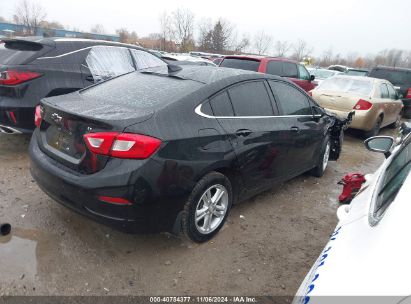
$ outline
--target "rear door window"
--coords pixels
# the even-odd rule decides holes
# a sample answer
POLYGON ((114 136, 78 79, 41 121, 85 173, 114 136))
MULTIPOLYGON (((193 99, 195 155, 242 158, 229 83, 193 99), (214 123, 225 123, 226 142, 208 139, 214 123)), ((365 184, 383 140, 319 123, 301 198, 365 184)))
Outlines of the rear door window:
POLYGON ((281 115, 312 115, 311 107, 307 96, 296 88, 290 85, 283 82, 275 81, 269 81, 270 86, 276 99, 277 105, 281 115))
POLYGON ((96 82, 102 80, 128 73, 134 71, 135 69, 131 56, 130 51, 126 48, 122 47, 100 46, 94 46, 90 51, 86 58, 86 63, 93 77, 96 82))
POLYGON ((145 51, 133 49, 130 49, 131 53, 135 61, 137 70, 141 70, 145 69, 158 67, 167 68, 167 64, 163 61, 157 57, 145 51))
POLYGON ((394 100, 398 99, 397 96, 396 90, 391 86, 393 85, 387 84, 388 91, 389 93, 389 97, 390 99, 394 99, 394 100))
POLYGON ((234 110, 235 116, 273 116, 273 110, 270 98, 267 91, 265 84, 261 81, 254 81, 240 84, 230 88, 229 93, 232 103, 234 110))
POLYGON ((240 69, 245 70, 253 71, 257 72, 259 68, 260 62, 260 61, 248 59, 230 58, 226 58, 221 62, 220 66, 223 67, 240 69))
POLYGON ((298 73, 297 66, 295 63, 289 62, 283 62, 283 75, 280 75, 284 77, 294 78, 298 78, 298 73))
POLYGON ((384 99, 388 99, 389 98, 389 94, 387 86, 385 83, 384 83, 380 85, 380 97, 384 99))
POLYGON ((266 73, 269 74, 280 76, 284 75, 283 74, 283 62, 279 61, 277 61, 271 60, 273 61, 269 61, 267 65, 266 73))
POLYGON ((210 103, 214 116, 223 117, 227 117, 234 116, 234 113, 232 105, 229 97, 227 92, 225 91, 216 95, 210 99, 210 103))

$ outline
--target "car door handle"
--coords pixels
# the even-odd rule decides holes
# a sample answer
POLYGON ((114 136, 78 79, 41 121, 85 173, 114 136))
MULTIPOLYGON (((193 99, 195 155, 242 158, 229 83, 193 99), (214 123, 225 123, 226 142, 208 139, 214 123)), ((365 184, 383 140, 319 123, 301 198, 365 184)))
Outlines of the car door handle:
POLYGON ((240 129, 236 131, 236 135, 239 136, 247 137, 248 136, 252 133, 252 131, 247 129, 240 129))
POLYGON ((294 126, 295 127, 291 127, 291 131, 297 133, 301 130, 299 128, 294 126))

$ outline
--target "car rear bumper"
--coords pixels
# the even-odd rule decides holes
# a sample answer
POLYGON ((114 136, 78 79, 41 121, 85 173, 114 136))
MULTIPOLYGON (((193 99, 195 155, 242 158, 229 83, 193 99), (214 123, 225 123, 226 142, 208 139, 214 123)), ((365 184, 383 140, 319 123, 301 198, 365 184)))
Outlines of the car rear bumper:
MULTIPOLYGON (((375 123, 377 117, 374 113, 373 111, 369 110, 367 111, 356 111, 351 123, 350 122, 349 128, 357 129, 365 131, 368 131, 372 129, 375 123)), ((336 110, 332 109, 326 109, 341 118, 345 118, 348 116, 349 112, 336 110)))
MULTIPOLYGON (((38 146, 36 136, 32 136, 29 150, 31 162, 31 174, 41 189, 57 202, 71 209, 96 221, 119 230, 131 233, 140 233, 164 231, 171 231, 178 213, 180 204, 175 203, 173 199, 169 199, 156 195, 153 188, 146 179, 135 184, 122 183, 118 180, 124 180, 124 176, 120 177, 110 170, 101 174, 93 174, 92 183, 86 182, 91 179, 91 175, 76 175, 44 153, 38 146), (99 196, 120 197, 130 201, 132 205, 120 205, 104 202, 98 199, 99 196)), ((131 170, 128 174, 134 178, 138 172, 131 170)), ((142 177, 137 179, 141 181, 142 177)))
POLYGON ((32 133, 35 127, 34 122, 34 108, 18 107, 4 107, 0 105, 0 125, 4 128, 0 128, 0 133, 15 134, 19 134, 23 133, 28 134, 32 133))

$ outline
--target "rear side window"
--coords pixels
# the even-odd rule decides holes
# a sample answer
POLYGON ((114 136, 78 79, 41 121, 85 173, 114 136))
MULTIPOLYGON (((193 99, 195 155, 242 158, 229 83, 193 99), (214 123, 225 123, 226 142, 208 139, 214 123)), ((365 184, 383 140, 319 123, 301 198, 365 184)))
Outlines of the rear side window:
POLYGON ((299 78, 304 80, 308 80, 310 79, 310 75, 304 66, 300 65, 297 65, 298 67, 299 74, 299 78))
POLYGON ((43 47, 41 44, 37 43, 26 42, 16 41, 8 41, 5 43, 0 43, 0 64, 10 65, 11 64, 15 65, 16 64, 24 64, 32 58, 34 59, 38 53, 42 53, 43 47))
POLYGON ((380 97, 386 99, 384 98, 388 99, 389 98, 389 94, 388 89, 386 84, 381 84, 380 87, 380 97))
POLYGON ((139 70, 156 67, 162 67, 167 68, 167 64, 163 61, 157 57, 145 51, 140 50, 130 49, 131 53, 136 63, 137 69, 138 70, 139 70))
POLYGON ((128 49, 123 47, 95 46, 90 51, 86 58, 86 63, 95 81, 104 80, 116 76, 131 72, 135 70, 133 62, 130 53, 128 49))
POLYGON ((387 80, 396 86, 404 85, 407 84, 411 84, 411 71, 393 70, 379 69, 375 69, 370 72, 369 76, 371 77, 383 79, 387 80))
MULTIPOLYGON (((234 116, 234 112, 231 103, 230 99, 227 92, 225 91, 223 92, 218 94, 210 99, 210 103, 214 116, 234 116)), ((208 113, 203 112, 206 114, 208 113)))
POLYGON ((336 76, 331 78, 325 79, 318 87, 318 89, 329 91, 345 92, 354 93, 362 95, 367 95, 371 94, 371 91, 373 87, 373 80, 363 79, 356 79, 347 76, 341 77, 336 76))
POLYGON ((232 58, 226 58, 221 62, 220 66, 223 67, 240 69, 245 70, 253 71, 257 72, 259 68, 260 62, 255 60, 244 59, 232 58))
POLYGON ((265 84, 261 81, 256 81, 254 82, 249 82, 240 84, 233 87, 229 89, 230 96, 234 110, 236 116, 273 116, 273 111, 270 98, 267 91, 265 84))
POLYGON ((307 96, 292 86, 283 82, 269 81, 272 90, 276 98, 276 101, 282 115, 312 115, 311 108, 307 96))

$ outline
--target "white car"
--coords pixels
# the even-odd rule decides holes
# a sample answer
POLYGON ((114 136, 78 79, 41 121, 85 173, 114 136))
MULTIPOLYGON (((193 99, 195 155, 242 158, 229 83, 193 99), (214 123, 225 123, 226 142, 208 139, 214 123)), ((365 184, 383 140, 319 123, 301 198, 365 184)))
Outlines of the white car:
POLYGON ((294 299, 294 303, 336 303, 343 303, 363 303, 371 300, 357 297, 350 297, 349 300, 334 298, 338 296, 389 296, 382 298, 375 299, 369 303, 411 303, 411 236, 411 133, 396 140, 398 144, 394 147, 394 139, 386 136, 373 137, 366 140, 365 144, 368 150, 385 153, 387 158, 379 169, 372 175, 367 177, 367 181, 357 195, 349 205, 341 205, 337 212, 339 222, 324 249, 302 283, 294 299), (323 296, 333 296, 333 298, 323 296))

